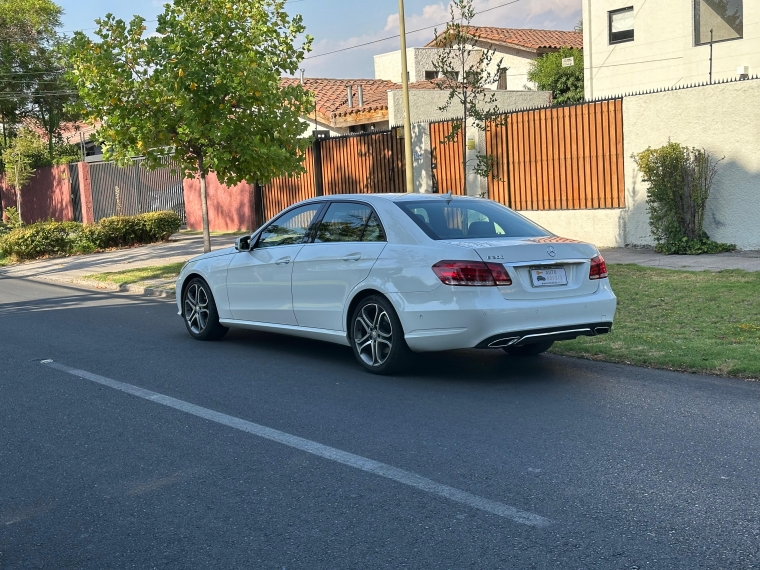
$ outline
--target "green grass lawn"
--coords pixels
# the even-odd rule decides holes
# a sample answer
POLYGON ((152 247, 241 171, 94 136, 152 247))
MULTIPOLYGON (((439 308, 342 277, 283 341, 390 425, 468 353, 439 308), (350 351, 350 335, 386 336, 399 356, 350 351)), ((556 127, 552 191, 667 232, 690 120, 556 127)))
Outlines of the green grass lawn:
POLYGON ((649 268, 632 265, 610 265, 609 270, 611 284, 618 298, 618 309, 612 334, 556 343, 551 351, 557 354, 667 369, 760 379, 760 274, 736 270, 716 272, 696 272, 649 268))
POLYGON ((184 263, 180 262, 178 263, 161 266, 152 266, 116 272, 109 272, 89 275, 84 278, 86 279, 119 284, 135 284, 150 280, 161 279, 175 279, 179 274, 184 263))

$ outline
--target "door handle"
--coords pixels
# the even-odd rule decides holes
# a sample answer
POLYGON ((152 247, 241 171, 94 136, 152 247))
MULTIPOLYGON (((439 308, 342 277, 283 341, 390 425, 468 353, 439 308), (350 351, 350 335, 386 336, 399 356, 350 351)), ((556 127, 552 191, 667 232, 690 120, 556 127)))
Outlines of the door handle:
POLYGON ((357 261, 361 259, 361 254, 359 253, 353 253, 347 255, 343 257, 343 261, 357 261))
POLYGON ((290 257, 284 257, 280 259, 279 259, 274 263, 277 265, 286 265, 290 263, 291 259, 290 257))

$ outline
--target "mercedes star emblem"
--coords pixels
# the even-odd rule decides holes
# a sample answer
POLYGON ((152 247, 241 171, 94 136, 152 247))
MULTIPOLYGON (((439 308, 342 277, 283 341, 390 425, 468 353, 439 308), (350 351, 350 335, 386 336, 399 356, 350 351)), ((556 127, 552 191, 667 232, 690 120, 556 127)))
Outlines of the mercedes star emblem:
POLYGON ((548 246, 547 251, 548 255, 552 257, 553 257, 556 255, 555 248, 552 246, 548 246))

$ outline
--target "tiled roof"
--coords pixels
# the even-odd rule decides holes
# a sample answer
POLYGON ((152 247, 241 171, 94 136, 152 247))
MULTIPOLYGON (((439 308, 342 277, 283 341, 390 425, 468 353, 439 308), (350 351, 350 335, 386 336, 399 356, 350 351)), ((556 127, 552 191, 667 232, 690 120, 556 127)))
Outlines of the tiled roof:
MULTIPOLYGON (((304 84, 305 88, 315 94, 318 113, 325 118, 333 119, 337 117, 344 117, 366 113, 388 111, 388 91, 400 87, 392 81, 369 79, 320 79, 305 79, 304 84), (347 102, 347 85, 351 85, 353 93, 353 107, 349 108, 347 102), (364 106, 359 107, 358 98, 358 86, 362 85, 364 106)), ((299 83, 300 79, 290 78, 283 78, 282 82, 286 85, 293 85, 299 83)))
MULTIPOLYGON (((337 119, 350 120, 355 119, 357 123, 368 122, 366 114, 370 113, 375 115, 375 122, 378 114, 383 115, 387 118, 388 110, 388 91, 401 89, 403 85, 387 80, 365 79, 347 79, 315 78, 303 80, 305 88, 315 94, 317 110, 320 120, 330 123, 337 119), (347 85, 352 85, 353 101, 353 107, 349 108, 347 104, 347 85), (359 108, 358 91, 358 85, 362 85, 364 105, 359 108)), ((421 81, 409 84, 410 90, 426 90, 438 88, 434 81, 421 81)), ((297 85, 301 80, 294 78, 282 78, 283 85, 297 85)), ((313 109, 310 114, 313 118, 313 109)))
MULTIPOLYGON (((531 50, 552 49, 557 49, 565 47, 583 49, 583 34, 579 32, 548 30, 501 28, 491 27, 474 27, 470 28, 472 34, 482 41, 487 41, 496 44, 526 48, 531 50)), ((434 39, 426 47, 436 47, 437 43, 434 39)))
MULTIPOLYGON (((83 122, 76 122, 62 123, 59 128, 62 139, 68 144, 76 144, 80 142, 80 132, 85 140, 89 140, 90 135, 95 132, 100 125, 99 121, 93 125, 83 122)), ((26 127, 36 132, 42 138, 46 140, 48 136, 45 128, 37 121, 33 119, 27 119, 22 122, 26 127)))

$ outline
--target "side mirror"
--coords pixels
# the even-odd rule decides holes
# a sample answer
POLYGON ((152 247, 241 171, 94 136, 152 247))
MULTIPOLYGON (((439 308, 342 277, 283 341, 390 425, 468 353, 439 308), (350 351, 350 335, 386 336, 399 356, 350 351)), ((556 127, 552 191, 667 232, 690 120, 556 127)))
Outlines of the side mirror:
POLYGON ((250 236, 242 236, 236 240, 235 245, 236 250, 240 252, 246 251, 250 251, 251 241, 250 236))

